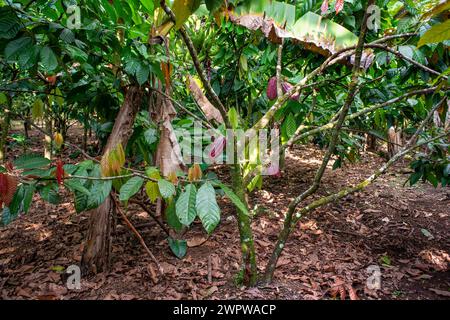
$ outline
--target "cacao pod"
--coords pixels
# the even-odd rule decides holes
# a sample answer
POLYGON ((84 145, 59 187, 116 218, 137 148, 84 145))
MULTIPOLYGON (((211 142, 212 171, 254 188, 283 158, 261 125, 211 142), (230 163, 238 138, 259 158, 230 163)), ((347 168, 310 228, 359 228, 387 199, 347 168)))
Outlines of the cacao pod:
POLYGON ((60 149, 63 144, 64 140, 62 135, 58 132, 55 132, 54 137, 54 142, 57 149, 60 149))
POLYGON ((221 136, 219 137, 217 137, 212 144, 211 150, 210 150, 209 154, 209 158, 213 161, 219 156, 223 153, 223 150, 226 144, 226 140, 225 137, 221 136))
MULTIPOLYGON (((293 86, 290 83, 286 82, 282 82, 282 85, 283 93, 286 93, 291 90, 293 86)), ((290 100, 298 101, 300 94, 298 93, 294 93, 290 98, 290 100)))
POLYGON ((269 79, 267 89, 267 96, 269 100, 273 100, 277 98, 277 80, 276 76, 274 76, 269 79))

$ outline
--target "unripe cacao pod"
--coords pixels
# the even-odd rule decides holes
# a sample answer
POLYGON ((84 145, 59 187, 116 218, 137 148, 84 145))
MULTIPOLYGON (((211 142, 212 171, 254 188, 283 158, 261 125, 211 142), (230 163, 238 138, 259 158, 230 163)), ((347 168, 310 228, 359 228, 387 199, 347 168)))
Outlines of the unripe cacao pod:
POLYGON ((63 137, 59 132, 55 132, 54 137, 54 139, 55 145, 57 149, 60 149, 64 141, 63 137))

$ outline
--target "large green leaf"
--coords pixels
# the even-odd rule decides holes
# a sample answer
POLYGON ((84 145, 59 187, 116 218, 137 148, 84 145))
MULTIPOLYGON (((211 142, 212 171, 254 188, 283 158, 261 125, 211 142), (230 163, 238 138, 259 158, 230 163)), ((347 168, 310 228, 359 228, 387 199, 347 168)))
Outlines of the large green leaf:
POLYGON ((60 202, 60 197, 56 189, 57 188, 56 184, 49 184, 40 189, 39 188, 39 193, 42 199, 47 202, 53 204, 59 204, 60 202))
POLYGON ((101 205, 109 195, 112 187, 112 181, 110 180, 104 180, 100 181, 95 181, 90 191, 91 194, 88 199, 87 206, 88 209, 92 209, 97 207, 101 205))
POLYGON ((20 54, 27 50, 31 47, 33 42, 32 38, 25 36, 10 42, 8 44, 5 49, 4 54, 5 52, 5 58, 8 60, 13 60, 17 58, 19 54, 20 54))
POLYGON ((74 199, 75 209, 77 213, 79 213, 84 211, 87 209, 87 205, 89 197, 89 196, 81 192, 75 191, 74 194, 74 199))
POLYGON ((285 128, 287 136, 290 138, 291 137, 294 135, 297 129, 297 127, 295 119, 292 113, 289 113, 285 120, 283 124, 285 128))
POLYGON ((177 258, 181 259, 186 255, 187 249, 187 242, 186 240, 174 239, 170 237, 168 239, 169 246, 171 249, 171 250, 177 258))
POLYGON ((50 160, 41 156, 37 154, 25 154, 17 159, 13 162, 14 166, 18 169, 32 169, 41 168, 46 166, 50 164, 51 162, 50 160))
POLYGON ((176 214, 176 208, 175 201, 172 200, 168 200, 168 205, 166 209, 166 218, 168 225, 172 228, 177 231, 181 231, 183 227, 176 214))
POLYGON ((47 46, 46 46, 41 49, 40 54, 40 60, 43 66, 46 70, 47 71, 53 71, 58 65, 57 57, 51 48, 47 46))
POLYGON ((175 186, 170 182, 164 179, 159 179, 158 181, 158 185, 160 193, 163 198, 168 199, 172 197, 176 193, 175 186))
POLYGON ((146 64, 142 63, 140 63, 136 70, 135 75, 136 73, 136 78, 139 84, 142 85, 146 82, 150 73, 150 66, 146 64))
POLYGON ((210 183, 206 183, 197 191, 196 206, 197 213, 206 231, 210 234, 216 227, 220 221, 220 209, 216 201, 215 191, 210 183))
POLYGON ((417 46, 420 47, 427 44, 433 43, 437 43, 442 42, 446 40, 450 40, 450 20, 446 20, 446 21, 440 24, 437 24, 432 27, 424 33, 422 37, 420 39, 417 46))
POLYGON ((33 67, 38 61, 40 51, 40 47, 38 46, 33 46, 29 48, 28 48, 20 53, 19 52, 18 60, 20 68, 27 69, 29 69, 33 67))
MULTIPOLYGON (((252 1, 236 8, 235 12, 230 13, 230 18, 235 23, 243 26, 251 30, 260 30, 271 42, 280 43, 283 38, 290 38, 301 43, 303 48, 327 56, 331 55, 344 48, 356 45, 358 40, 357 36, 344 27, 313 12, 308 12, 302 16, 297 20, 295 20, 295 6, 278 1, 264 0, 252 1)), ((363 53, 362 65, 367 68, 373 60, 373 54, 368 50, 363 53)))
POLYGON ((141 188, 144 182, 144 179, 140 177, 133 177, 127 181, 120 189, 120 193, 119 198, 120 201, 126 201, 128 200, 138 192, 141 188))
POLYGON ((176 214, 183 225, 188 226, 193 222, 196 216, 196 207, 195 209, 197 191, 195 185, 190 184, 186 186, 185 190, 179 197, 176 203, 176 214))
POLYGON ((153 0, 140 0, 140 1, 143 6, 147 11, 149 13, 153 13, 154 9, 154 4, 153 0))
POLYGON ((14 9, 8 6, 3 6, 5 7, 0 7, 0 39, 2 38, 7 39, 11 39, 15 37, 21 28, 20 21, 17 16, 14 12, 14 9))
POLYGON ((76 179, 66 179, 65 181, 64 179, 64 184, 67 188, 73 192, 77 191, 83 194, 88 196, 90 195, 90 191, 85 187, 83 185, 80 180, 76 179))

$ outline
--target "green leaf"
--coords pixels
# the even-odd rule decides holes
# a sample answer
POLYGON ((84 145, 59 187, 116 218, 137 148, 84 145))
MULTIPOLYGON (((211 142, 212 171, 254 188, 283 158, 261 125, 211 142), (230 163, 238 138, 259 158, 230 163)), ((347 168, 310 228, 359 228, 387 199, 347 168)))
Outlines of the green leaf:
POLYGON ((172 10, 175 16, 176 23, 175 24, 175 29, 179 29, 189 17, 192 14, 197 10, 200 4, 200 0, 174 0, 172 7, 172 10))
POLYGON ((417 183, 422 176, 422 172, 416 172, 412 174, 411 175, 409 179, 410 183, 410 186, 412 186, 417 183))
POLYGON ((233 191, 228 187, 222 183, 217 181, 214 184, 221 188, 224 192, 225 194, 239 210, 243 213, 247 215, 251 215, 250 214, 248 211, 247 207, 233 191))
POLYGON ((28 69, 32 67, 37 63, 40 51, 40 47, 36 46, 32 46, 34 47, 28 48, 20 53, 18 57, 18 60, 20 68, 24 69, 28 69))
POLYGON ((79 192, 74 192, 74 199, 75 209, 77 213, 79 213, 85 211, 87 208, 87 204, 89 196, 83 193, 79 192))
POLYGON ((175 201, 169 199, 168 204, 168 205, 166 209, 166 218, 168 225, 172 228, 177 231, 181 231, 183 227, 176 214, 176 208, 175 201))
POLYGON ((0 39, 2 38, 7 39, 11 39, 15 37, 21 28, 20 20, 15 13, 13 8, 9 6, 2 6, 0 9, 0 39))
POLYGON ((430 240, 434 239, 434 236, 426 229, 422 228, 421 230, 422 234, 430 240))
POLYGON ((168 239, 169 246, 171 250, 177 258, 181 259, 186 255, 187 249, 187 241, 185 240, 174 239, 170 237, 168 239))
POLYGON ((150 68, 149 65, 141 63, 137 69, 136 72, 136 78, 139 84, 139 85, 143 85, 147 80, 149 76, 150 72, 150 68))
POLYGON ((47 46, 46 46, 41 49, 40 54, 40 60, 43 66, 46 70, 47 71, 53 71, 58 65, 57 57, 56 56, 51 48, 47 46))
POLYGON ((126 201, 128 200, 138 192, 141 188, 144 182, 144 179, 140 177, 133 177, 127 181, 120 189, 120 193, 119 198, 120 201, 126 201))
POLYGON ((229 112, 228 110, 228 116, 232 129, 236 130, 238 128, 239 122, 239 118, 236 110, 233 106, 233 108, 230 108, 229 112))
POLYGON ((168 199, 172 197, 176 193, 175 186, 170 182, 164 179, 160 179, 159 181, 158 179, 158 186, 160 193, 163 198, 168 199))
POLYGON ((30 169, 41 168, 46 166, 50 164, 51 162, 50 160, 41 156, 37 154, 25 154, 14 161, 14 166, 18 169, 30 169))
POLYGON ((73 192, 77 191, 83 194, 88 196, 90 195, 90 191, 85 187, 82 184, 78 179, 66 179, 65 181, 64 179, 64 184, 67 188, 73 192))
POLYGON ((24 189, 23 206, 23 212, 26 213, 28 212, 30 207, 35 190, 36 187, 35 184, 31 184, 29 185, 24 185, 24 189))
POLYGON ((450 20, 446 20, 446 21, 440 24, 437 24, 433 26, 423 34, 418 43, 417 47, 420 47, 427 44, 433 43, 437 43, 445 41, 450 39, 450 20))
POLYGON ((260 189, 262 186, 262 176, 259 174, 255 176, 248 185, 247 188, 249 192, 252 192, 254 189, 258 187, 260 189))
POLYGON ((152 14, 154 10, 154 5, 153 0, 140 0, 140 1, 143 6, 147 11, 147 12, 152 14))
POLYGON ((439 182, 434 173, 430 172, 429 172, 426 177, 429 182, 436 188, 437 188, 437 187, 439 183, 439 182))
POLYGON ((75 36, 73 32, 70 29, 64 28, 60 35, 60 39, 69 44, 75 41, 75 36))
POLYGON ((388 255, 384 255, 380 257, 380 260, 383 265, 390 266, 391 264, 391 260, 389 256, 388 255))
POLYGON ((8 103, 8 99, 5 93, 0 93, 0 105, 7 105, 8 103))
POLYGON ((8 207, 4 207, 2 213, 2 220, 1 220, 3 225, 5 226, 7 225, 13 220, 11 214, 10 209, 8 207))
POLYGON ((146 193, 152 203, 154 203, 161 195, 159 191, 158 184, 154 182, 150 181, 148 182, 147 182, 145 187, 146 193))
POLYGON ((154 143, 158 140, 158 137, 156 129, 152 128, 148 128, 144 133, 144 138, 146 142, 150 145, 154 143))
POLYGON ((289 114, 285 120, 284 122, 286 133, 289 138, 293 136, 295 133, 297 129, 297 127, 295 119, 292 113, 289 113, 289 114))
POLYGON ((12 219, 14 219, 21 211, 23 207, 23 200, 25 195, 25 191, 23 183, 22 185, 20 185, 15 193, 11 202, 9 205, 9 208, 12 219))
POLYGON ((188 226, 195 220, 196 214, 196 207, 195 209, 197 191, 195 185, 191 184, 186 186, 185 190, 179 197, 176 203, 176 214, 180 221, 183 225, 188 226))
POLYGON ((33 42, 32 38, 28 37, 23 37, 10 42, 9 42, 5 49, 5 58, 8 60, 13 60, 21 53, 25 51, 30 48, 33 42))
POLYGON ((110 180, 104 180, 100 181, 95 181, 90 191, 91 195, 88 199, 87 208, 90 209, 96 208, 102 204, 109 195, 111 191, 112 185, 112 181, 110 180))
POLYGON ((49 184, 40 189, 39 192, 40 195, 43 200, 50 203, 51 204, 59 204, 60 200, 60 198, 57 191, 55 190, 56 186, 55 184, 49 184))
POLYGON ((197 213, 206 231, 210 234, 216 227, 220 221, 220 209, 217 204, 216 200, 215 191, 210 183, 206 183, 197 191, 196 206, 197 213))
POLYGON ((213 13, 219 9, 224 2, 223 0, 205 0, 205 3, 208 10, 212 13, 213 13))

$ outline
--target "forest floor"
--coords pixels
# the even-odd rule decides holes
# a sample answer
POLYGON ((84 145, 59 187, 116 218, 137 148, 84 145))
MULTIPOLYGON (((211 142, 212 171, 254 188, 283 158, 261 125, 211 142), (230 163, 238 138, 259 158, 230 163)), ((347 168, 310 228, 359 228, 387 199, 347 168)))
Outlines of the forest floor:
MULTIPOLYGON (((119 220, 114 236, 111 272, 81 278, 81 290, 67 290, 64 269, 73 264, 79 264, 88 223, 88 214, 75 212, 70 195, 66 190, 62 190, 63 202, 58 206, 46 204, 36 196, 29 213, 20 217, 6 227, 0 227, 0 299, 320 299, 345 298, 335 292, 346 293, 346 298, 372 299, 450 299, 450 188, 437 188, 421 183, 413 187, 403 186, 408 176, 405 172, 405 164, 400 163, 364 191, 347 197, 341 201, 319 209, 304 218, 291 236, 279 261, 274 280, 270 286, 254 288, 239 288, 234 283, 240 260, 240 246, 233 205, 225 198, 220 200, 222 216, 220 225, 207 240, 199 222, 186 234, 189 246, 187 255, 181 261, 171 254, 164 234, 145 212, 130 204, 127 213, 164 269, 164 276, 151 275, 151 261, 136 238, 119 220), (379 266, 381 274, 381 289, 367 289, 367 280, 373 273, 373 266, 379 266), (211 266, 212 283, 208 283, 208 259, 211 266)), ((259 267, 261 272, 272 250, 282 223, 282 218, 291 199, 309 186, 323 152, 314 147, 300 146, 288 154, 282 178, 265 178, 263 190, 252 193, 250 199, 252 206, 258 206, 258 213, 253 222, 259 267)), ((371 174, 384 161, 376 155, 366 153, 360 161, 337 170, 327 170, 318 196, 330 193, 345 185, 357 182, 371 174)), ((33 130, 31 148, 41 153, 41 137, 33 130)), ((71 142, 80 143, 81 135, 72 135, 71 142)), ((17 156, 21 149, 16 146, 8 154, 17 156)), ((224 170, 219 169, 220 176, 228 180, 224 170)))

